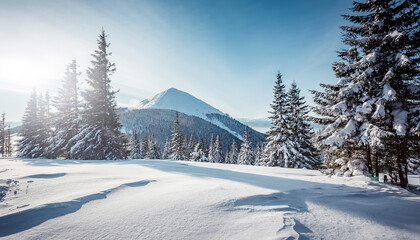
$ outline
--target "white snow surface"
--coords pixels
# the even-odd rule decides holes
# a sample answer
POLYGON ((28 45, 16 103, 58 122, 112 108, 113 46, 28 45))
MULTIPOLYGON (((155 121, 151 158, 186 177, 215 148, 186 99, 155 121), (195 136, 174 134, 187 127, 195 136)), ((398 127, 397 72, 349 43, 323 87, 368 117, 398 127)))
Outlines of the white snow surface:
POLYGON ((420 239, 420 196, 395 186, 374 182, 365 177, 328 177, 315 170, 294 169, 163 160, 89 161, 30 159, 0 159, 0 238, 5 239, 283 239, 420 239))
POLYGON ((137 109, 167 109, 174 110, 190 115, 200 117, 204 119, 208 119, 207 118, 206 114, 213 113, 224 115, 224 113, 215 108, 201 100, 191 95, 190 94, 174 88, 171 88, 154 96, 153 98, 144 100, 139 103, 132 108, 137 109))

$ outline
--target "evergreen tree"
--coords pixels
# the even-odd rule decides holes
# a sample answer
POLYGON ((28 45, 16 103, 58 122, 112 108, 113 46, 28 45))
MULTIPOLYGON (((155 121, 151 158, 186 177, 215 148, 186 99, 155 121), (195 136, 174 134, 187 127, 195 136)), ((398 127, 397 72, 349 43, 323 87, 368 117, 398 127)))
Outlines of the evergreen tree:
POLYGON ((246 126, 242 144, 239 152, 237 162, 238 164, 249 165, 253 165, 254 163, 254 153, 252 147, 252 145, 249 139, 249 134, 248 127, 246 126))
POLYGON ((149 148, 147 154, 147 158, 152 159, 160 159, 160 150, 159 143, 153 133, 150 138, 148 146, 149 146, 149 148))
POLYGON ((140 145, 140 158, 144 159, 145 158, 147 157, 147 153, 149 149, 149 138, 147 134, 147 132, 143 137, 141 142, 140 145))
POLYGON ((18 143, 18 156, 28 158, 34 158, 39 157, 39 148, 38 137, 39 131, 38 133, 39 127, 38 117, 37 94, 35 89, 31 94, 26 107, 24 115, 22 119, 22 126, 20 130, 20 134, 21 138, 18 143))
POLYGON ((214 136, 213 134, 211 135, 210 144, 208 150, 207 159, 208 157, 209 162, 214 162, 213 156, 214 152, 214 146, 215 142, 214 140, 214 136))
POLYGON ((38 96, 38 133, 36 141, 39 147, 38 149, 38 153, 36 155, 39 157, 48 157, 48 153, 47 149, 50 144, 49 140, 50 132, 50 127, 48 122, 49 118, 47 114, 47 109, 49 104, 44 97, 42 93, 41 92, 38 96))
POLYGON ((308 115, 309 111, 307 106, 304 101, 304 97, 300 97, 300 90, 294 81, 286 96, 288 117, 289 133, 289 143, 288 148, 283 151, 283 154, 288 158, 288 167, 299 168, 303 168, 303 167, 311 169, 316 168, 320 165, 318 152, 313 145, 311 141, 311 136, 312 128, 307 122, 308 115))
POLYGON ((372 159, 379 153, 383 153, 384 167, 395 181, 399 181, 402 187, 407 187, 408 160, 419 149, 419 106, 420 102, 419 59, 419 12, 418 3, 414 1, 383 0, 383 1, 354 2, 352 10, 355 15, 344 15, 345 19, 351 22, 351 26, 343 26, 343 42, 350 47, 339 52, 340 62, 333 63, 333 69, 340 80, 334 85, 323 85, 324 92, 313 91, 315 102, 319 105, 314 111, 321 116, 313 120, 326 126, 316 135, 317 144, 324 150, 324 154, 328 154, 333 156, 326 164, 335 173, 349 176, 365 171, 367 165, 372 173, 372 159), (360 155, 366 156, 360 159, 360 155))
POLYGON ((225 162, 232 164, 237 164, 238 154, 238 149, 235 139, 233 139, 230 152, 229 151, 228 157, 228 161, 225 162))
POLYGON ((208 162, 208 158, 207 158, 205 153, 203 149, 204 149, 204 144, 202 138, 196 145, 194 148, 194 150, 190 155, 190 159, 191 161, 202 162, 208 162))
POLYGON ((191 134, 187 147, 187 156, 191 156, 190 155, 194 150, 196 144, 195 143, 194 136, 195 135, 191 134))
POLYGON ((183 134, 179 128, 179 124, 180 124, 179 120, 179 116, 178 112, 176 112, 174 126, 174 130, 172 131, 171 148, 171 152, 170 159, 177 160, 183 160, 186 158, 185 155, 185 150, 183 134))
MULTIPOLYGON (((78 82, 77 78, 80 74, 77 70, 77 65, 74 59, 67 67, 62 82, 62 86, 58 91, 58 96, 53 101, 54 106, 57 111, 52 119, 52 124, 54 127, 54 131, 49 141, 50 145, 48 148, 48 153, 49 157, 54 158, 60 157, 69 158, 71 157, 69 153, 71 146, 75 144, 75 142, 70 140, 79 133, 80 123, 78 88, 77 86, 78 82)), ((49 106, 47 106, 47 112, 49 112, 49 106)))
MULTIPOLYGON (((217 163, 221 163, 224 162, 224 158, 223 154, 222 147, 220 140, 220 136, 218 134, 216 138, 216 139, 211 145, 211 153, 209 150, 209 162, 217 163)), ((212 138, 213 140, 213 137, 212 138)))
POLYGON ((70 152, 71 156, 78 159, 123 159, 127 156, 124 147, 125 140, 120 130, 121 126, 117 112, 117 107, 114 95, 118 92, 112 90, 110 85, 111 81, 110 77, 115 71, 115 64, 110 62, 108 58, 111 54, 108 50, 109 44, 106 40, 106 35, 103 29, 98 38, 98 48, 92 55, 93 59, 91 62, 92 66, 88 69, 87 74, 88 78, 87 83, 89 86, 82 94, 85 101, 84 108, 81 117, 81 128, 80 133, 73 138, 77 142, 71 147, 70 152))
POLYGON ((140 159, 141 157, 140 146, 140 142, 138 138, 137 134, 135 130, 132 130, 132 133, 130 139, 130 158, 133 159, 140 159))
POLYGON ((274 88, 274 99, 271 105, 272 110, 270 118, 272 123, 270 130, 267 134, 268 134, 266 142, 264 151, 264 155, 261 161, 260 165, 271 166, 279 166, 281 167, 288 166, 288 163, 283 151, 289 143, 288 141, 289 137, 289 131, 287 123, 289 119, 286 104, 286 97, 285 86, 282 81, 282 75, 278 72, 274 88))
POLYGON ((164 147, 164 149, 162 153, 162 159, 168 159, 170 155, 170 151, 171 147, 170 143, 171 143, 168 137, 167 136, 166 141, 164 147))
POLYGON ((255 159, 254 161, 254 165, 260 165, 260 162, 263 157, 264 149, 264 144, 262 143, 258 143, 254 150, 254 155, 255 159))

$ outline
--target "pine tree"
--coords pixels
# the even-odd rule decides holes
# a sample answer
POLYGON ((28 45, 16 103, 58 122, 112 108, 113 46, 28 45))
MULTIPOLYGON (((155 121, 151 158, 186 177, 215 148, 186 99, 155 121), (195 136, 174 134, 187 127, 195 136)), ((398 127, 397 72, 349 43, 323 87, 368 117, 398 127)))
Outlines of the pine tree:
POLYGON ((108 50, 109 44, 106 40, 106 35, 103 29, 98 38, 98 48, 92 55, 93 59, 91 62, 92 66, 88 69, 87 74, 88 78, 87 83, 89 86, 82 94, 85 101, 84 108, 81 117, 81 128, 80 133, 73 138, 77 142, 70 149, 71 156, 78 159, 106 159, 110 160, 117 159, 123 159, 127 156, 124 147, 125 140, 120 130, 121 126, 117 112, 117 107, 114 95, 118 92, 112 90, 110 85, 111 81, 110 77, 115 71, 115 64, 110 62, 108 58, 111 54, 108 50))
POLYGON ((299 168, 307 168, 312 169, 316 168, 320 165, 318 152, 313 145, 311 141, 311 136, 312 128, 307 122, 309 112, 308 107, 305 103, 304 98, 300 96, 300 90, 294 81, 286 96, 288 117, 288 128, 290 131, 288 148, 283 151, 283 154, 288 158, 288 167, 299 168))
POLYGON ((220 136, 218 135, 217 134, 216 140, 213 141, 213 137, 212 136, 211 151, 209 151, 209 162, 218 163, 222 163, 224 162, 224 158, 223 154, 222 147, 220 140, 220 136))
POLYGON ((352 26, 343 26, 343 42, 350 47, 339 52, 340 62, 333 63, 333 68, 340 81, 334 85, 323 85, 324 92, 313 91, 315 102, 319 105, 314 111, 322 117, 313 119, 318 123, 326 125, 316 136, 317 144, 324 150, 324 154, 335 156, 326 164, 335 173, 350 176, 363 171, 369 166, 378 153, 384 153, 384 166, 395 181, 399 181, 401 187, 407 187, 408 160, 419 147, 420 126, 418 122, 420 113, 418 109, 420 105, 419 56, 419 11, 418 4, 414 1, 404 1, 384 0, 382 1, 368 1, 364 3, 354 2, 352 10, 356 15, 344 15, 345 19, 351 22, 352 26), (360 159, 360 155, 366 156, 360 159))
POLYGON ((160 150, 159 143, 154 134, 152 134, 149 140, 147 156, 147 158, 152 159, 160 159, 160 150))
POLYGON ((194 150, 190 155, 190 161, 203 162, 208 162, 208 158, 207 158, 205 153, 204 150, 204 143, 202 138, 196 145, 194 148, 194 150))
POLYGON ((246 126, 243 139, 240 150, 238 156, 237 162, 238 164, 249 165, 253 165, 254 163, 254 153, 252 147, 252 145, 249 139, 249 134, 248 127, 246 126))
POLYGON ((264 144, 262 143, 258 143, 254 150, 254 165, 260 165, 261 161, 262 157, 263 159, 264 148, 264 144))
POLYGON ((140 142, 138 138, 137 134, 135 130, 132 130, 132 133, 130 139, 130 158, 133 159, 140 159, 141 157, 140 146, 140 142))
POLYGON ((178 112, 176 112, 174 126, 174 130, 172 131, 171 146, 171 152, 170 159, 175 160, 183 160, 186 158, 185 155, 185 150, 183 134, 179 128, 179 124, 180 124, 179 120, 179 116, 178 112))
POLYGON ((164 147, 164 149, 162 153, 162 159, 168 159, 170 155, 170 151, 171 147, 170 143, 171 143, 168 137, 167 136, 166 141, 164 147))
POLYGON ((235 139, 233 139, 231 147, 231 149, 228 155, 228 159, 227 163, 233 164, 237 164, 238 154, 238 149, 235 139))
POLYGON ((143 137, 141 142, 140 145, 140 158, 144 159, 145 158, 147 157, 147 153, 149 149, 149 138, 147 134, 147 132, 143 137))
POLYGON ((195 135, 191 134, 187 147, 187 156, 191 156, 190 155, 194 150, 196 144, 195 143, 194 136, 195 135))
POLYGON ((207 159, 208 157, 209 162, 214 162, 213 156, 214 152, 214 145, 215 143, 214 136, 213 134, 211 135, 210 144, 208 150, 207 159))
POLYGON ((274 100, 271 106, 272 110, 270 118, 272 123, 272 127, 268 133, 264 151, 264 155, 261 161, 260 165, 271 166, 279 166, 281 167, 288 166, 288 163, 283 151, 289 143, 288 141, 289 137, 289 131, 287 123, 289 118, 287 111, 286 103, 286 97, 285 86, 282 81, 282 75, 278 73, 274 88, 274 100))
POLYGON ((37 94, 35 89, 31 94, 26 107, 24 115, 22 119, 22 126, 20 130, 20 134, 21 138, 18 143, 18 156, 28 158, 34 158, 39 157, 39 145, 38 141, 39 127, 38 117, 37 94))
POLYGON ((39 157, 50 157, 48 149, 51 145, 50 139, 51 133, 50 118, 48 110, 49 108, 49 94, 46 94, 47 97, 44 98, 42 93, 41 92, 38 96, 38 132, 37 139, 36 141, 39 147, 38 149, 38 153, 36 155, 39 157))
MULTIPOLYGON (((54 158, 62 157, 67 158, 71 157, 69 153, 71 146, 75 144, 75 142, 70 140, 79 133, 80 124, 79 101, 78 86, 78 81, 77 77, 81 74, 77 70, 76 60, 73 60, 67 67, 62 82, 62 86, 58 91, 58 96, 53 101, 54 106, 57 111, 52 118, 52 124, 54 127, 54 131, 49 141, 50 143, 48 150, 49 157, 54 158)), ((46 112, 50 112, 48 108, 46 112)))

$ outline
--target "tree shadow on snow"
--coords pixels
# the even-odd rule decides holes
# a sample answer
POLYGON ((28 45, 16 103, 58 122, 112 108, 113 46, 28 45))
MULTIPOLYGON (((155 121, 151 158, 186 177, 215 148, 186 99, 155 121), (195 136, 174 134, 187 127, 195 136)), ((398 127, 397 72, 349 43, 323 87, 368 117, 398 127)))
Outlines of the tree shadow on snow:
MULTIPOLYGON (((409 199, 415 195, 404 191, 400 192, 387 189, 385 191, 371 190, 343 185, 324 183, 319 183, 301 180, 290 179, 279 177, 232 171, 228 170, 189 165, 181 162, 171 161, 163 161, 146 160, 142 161, 134 161, 122 162, 119 164, 136 164, 168 172, 174 172, 181 173, 197 177, 217 178, 235 181, 260 187, 275 190, 280 192, 267 195, 258 195, 236 200, 233 204, 234 207, 243 205, 264 206, 272 206, 287 205, 290 209, 276 209, 280 211, 308 212, 307 202, 309 202, 342 212, 373 221, 386 226, 390 226, 418 233, 420 234, 420 217, 418 214, 420 211, 420 201, 417 199, 409 199)), ((300 223, 294 226, 300 231, 310 231, 307 227, 300 223)))
POLYGON ((123 187, 138 187, 147 185, 151 182, 155 182, 155 180, 144 180, 135 182, 123 184, 117 187, 113 188, 97 193, 89 195, 66 202, 52 203, 4 216, 0 218, 0 237, 8 236, 31 228, 39 225, 46 221, 78 211, 84 204, 97 200, 107 198, 107 195, 114 191, 123 187))

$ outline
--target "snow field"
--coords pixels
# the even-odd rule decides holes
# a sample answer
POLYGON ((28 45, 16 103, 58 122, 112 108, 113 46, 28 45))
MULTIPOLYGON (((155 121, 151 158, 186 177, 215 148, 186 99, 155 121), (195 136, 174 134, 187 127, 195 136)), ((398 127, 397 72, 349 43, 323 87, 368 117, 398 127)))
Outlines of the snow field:
MULTIPOLYGON (((307 170, 160 160, 94 161, 0 159, 0 179, 18 181, 10 185, 6 195, 0 203, 0 238, 9 239, 287 239, 417 239, 420 233, 420 197, 397 187, 372 182, 366 177, 348 178, 322 176, 318 171, 307 170)), ((0 181, 0 185, 8 185, 0 181)))

